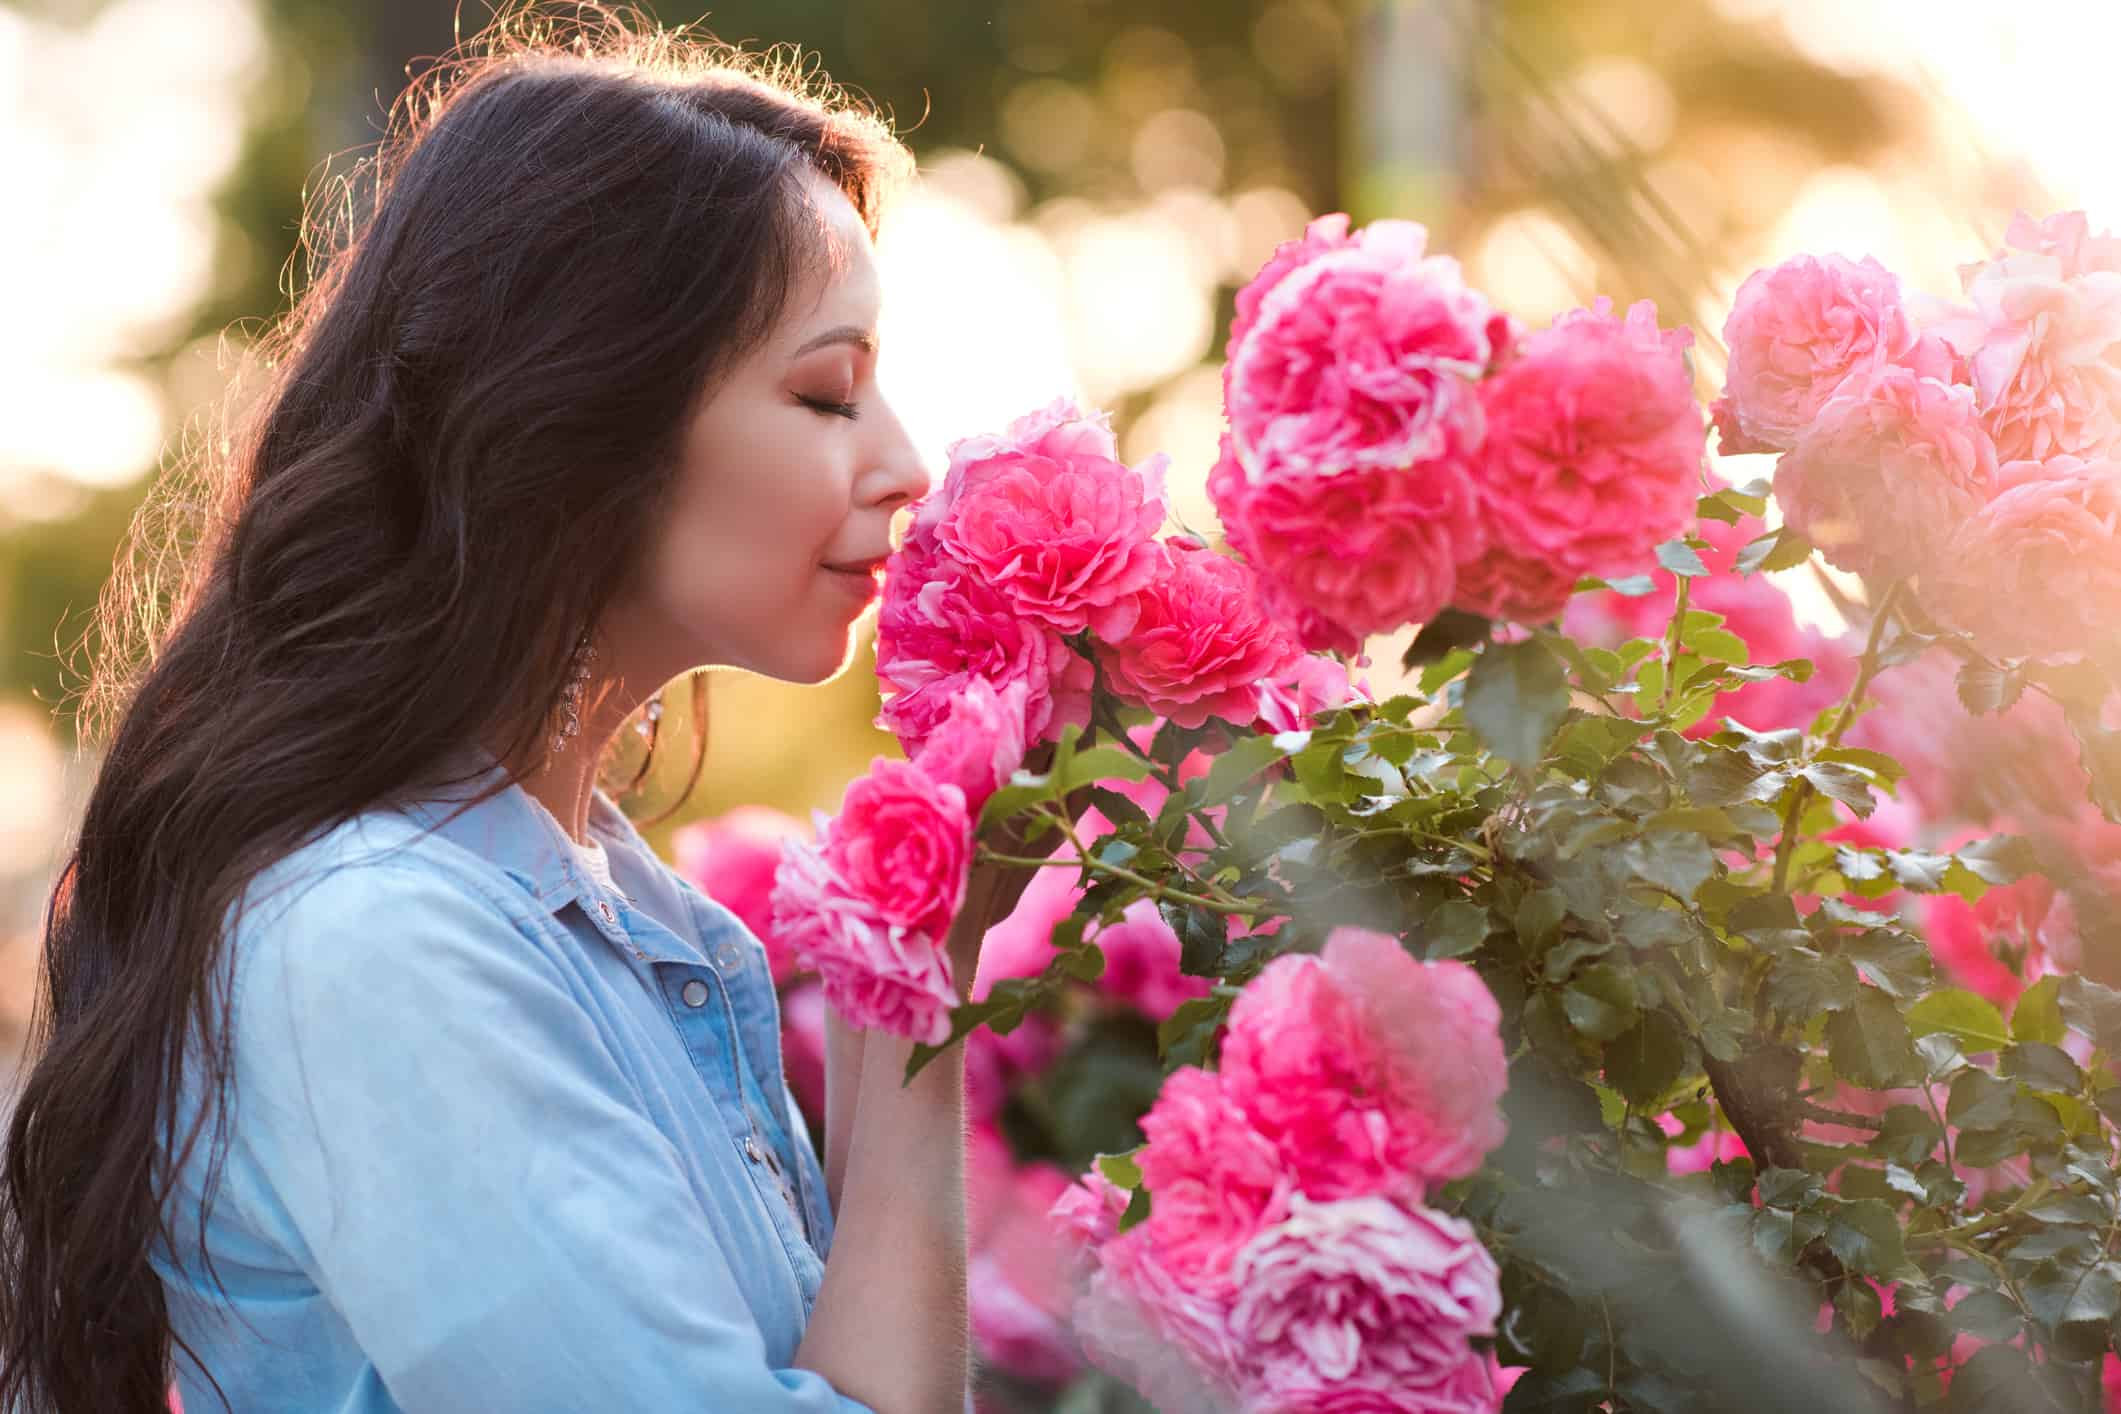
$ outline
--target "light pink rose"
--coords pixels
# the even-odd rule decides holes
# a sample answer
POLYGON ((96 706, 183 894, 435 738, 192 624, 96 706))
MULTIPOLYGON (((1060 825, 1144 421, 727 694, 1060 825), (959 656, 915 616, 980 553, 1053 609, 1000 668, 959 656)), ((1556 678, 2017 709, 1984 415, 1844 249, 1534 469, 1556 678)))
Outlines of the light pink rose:
POLYGON ((1432 461, 1455 459, 1479 444, 1481 415, 1474 384, 1493 363, 1508 335, 1508 322, 1465 282, 1454 259, 1425 255, 1426 231, 1412 222, 1381 220, 1350 236, 1344 216, 1320 218, 1293 251, 1285 245, 1260 273, 1261 293, 1241 293, 1224 372, 1225 401, 1237 461, 1250 484, 1368 470, 1405 472, 1432 461))
POLYGON ((1186 1000, 1207 994, 1209 979, 1184 975, 1180 970, 1181 944, 1152 901, 1138 900, 1128 906, 1121 922, 1100 928, 1091 938, 1107 959, 1097 985, 1099 992, 1111 1000, 1133 1007, 1155 1021, 1164 1020, 1186 1000))
POLYGON ((1108 686, 1120 698, 1187 727, 1200 727, 1211 715, 1241 723, 1252 720, 1259 682, 1283 670, 1300 651, 1296 642, 1266 616, 1260 603, 1254 572, 1244 564, 1182 537, 1163 545, 1157 573, 1136 595, 1136 620, 1126 638, 1099 643, 1097 656, 1108 686))
POLYGON ((800 965, 817 970, 826 1001, 854 1028, 882 1030, 929 1044, 940 1044, 950 1033, 949 1011, 958 1003, 949 957, 934 940, 887 921, 871 901, 852 892, 815 848, 790 840, 785 845, 772 899, 774 926, 793 951, 800 965))
POLYGON ((1649 568, 1654 546, 1678 533, 1690 521, 1702 480, 1705 431, 1684 353, 1692 339, 1688 330, 1660 331, 1652 304, 1637 302, 1623 321, 1604 299, 1522 339, 1512 360, 1480 387, 1488 425, 1487 439, 1473 465, 1486 527, 1488 566, 1462 555, 1454 603, 1471 611, 1530 622, 1560 613, 1575 579, 1588 575, 1619 576, 1649 568))
POLYGON ((788 1085, 812 1126, 822 1125, 825 1112, 826 1001, 822 985, 808 981, 790 989, 779 997, 783 1062, 788 1085))
POLYGON ((1057 632, 1023 618, 979 576, 945 556, 918 553, 908 547, 892 557, 887 566, 877 639, 877 674, 887 696, 876 723, 897 736, 909 755, 918 753, 972 681, 985 681, 1004 693, 1017 683, 1023 684, 1025 732, 1029 742, 1056 739, 1064 725, 1088 723, 1092 668, 1070 649, 1057 632))
POLYGON ((1073 1323, 1085 1353, 1094 1366, 1123 1378, 1161 1414, 1227 1414, 1239 1405, 1232 1377, 1237 1347, 1228 1329, 1230 1304, 1227 1292, 1208 1294, 1162 1268, 1143 1239, 1146 1223, 1106 1244, 1073 1309, 1073 1323))
POLYGON ((840 811, 825 831, 823 854, 836 875, 856 894, 868 900, 888 923, 935 940, 946 936, 964 899, 972 849, 972 830, 962 791, 957 786, 936 781, 910 763, 880 757, 873 760, 869 773, 848 786, 840 811))
POLYGON ((2121 449, 2121 259, 2121 243, 2106 235, 2092 236, 2082 213, 2071 211, 2036 224, 2021 216, 2008 230, 2005 247, 1990 260, 1963 268, 1962 281, 1972 309, 1940 328, 1964 353, 1980 413, 2004 461, 2062 456, 2105 457, 2121 449))
POLYGON ((1939 339, 1925 335, 1907 310, 1898 278, 1871 258, 1856 262, 1832 255, 1805 255, 1754 273, 1740 287, 1723 331, 1729 354, 1725 394, 1716 406, 1724 453, 1789 450, 1829 400, 1853 379, 1860 385, 1885 367, 1900 367, 1937 378, 1949 377, 1950 352, 1939 339))
POLYGON ((1094 1165, 1057 1198, 1049 1211, 1049 1219, 1068 1242, 1077 1258, 1094 1258, 1096 1251, 1117 1234, 1119 1222, 1131 1200, 1131 1192, 1111 1183, 1094 1165))
POLYGON ((1415 959, 1390 935, 1343 926, 1329 934, 1320 956, 1323 967, 1360 1006, 1370 1031, 1397 1061, 1397 1088, 1426 1129, 1416 1160, 1416 1171, 1427 1181, 1438 1182, 1471 1174, 1507 1134, 1499 1103, 1507 1087, 1506 1059, 1499 1033, 1500 1009, 1488 987, 1471 967, 1453 960, 1426 962, 1415 959))
POLYGON ((722 815, 683 826, 671 838, 676 870, 708 896, 734 913, 764 944, 775 984, 785 981, 793 967, 793 957, 772 929, 770 898, 783 840, 808 838, 809 831, 791 816, 764 806, 740 806, 722 815))
POLYGON ((1015 680, 999 691, 984 679, 968 679, 940 726, 925 740, 913 763, 931 779, 957 786, 963 794, 967 813, 975 818, 989 797, 1021 767, 1026 751, 1025 710, 1029 684, 1022 679, 1015 680))
POLYGON ((1501 1306, 1498 1269, 1469 1224, 1452 1216, 1371 1196, 1316 1203, 1298 1194, 1285 1221, 1261 1233, 1239 1256, 1234 1274, 1239 1293, 1230 1323, 1246 1362, 1247 1409, 1289 1414, 1362 1408, 1421 1414, 1474 1414, 1500 1407, 1482 1356, 1471 1338, 1493 1334, 1501 1306), (1369 1393, 1379 1402, 1349 1403, 1354 1391, 1369 1393))
POLYGON ((1330 714, 1353 703, 1370 701, 1366 688, 1352 682, 1346 666, 1333 657, 1306 652, 1276 676, 1259 684, 1256 730, 1271 733, 1306 730, 1330 714))
POLYGON ((1895 367, 1834 397, 1779 465, 1773 487, 1787 522, 1841 568, 1883 581, 1923 572, 1933 567, 1948 538, 1991 497, 1998 470, 1994 445, 1975 413, 1971 391, 1895 367))
POLYGON ((2121 611, 2121 464, 2061 459, 2044 468, 2006 467, 2007 486, 1954 532, 1926 594, 1938 612, 1969 631, 1997 656, 2057 659, 2087 655, 2112 657, 2121 611))
POLYGON ((941 490, 917 512, 914 534, 918 541, 964 566, 995 592, 1015 613, 1063 634, 1090 628, 1103 640, 1123 638, 1131 623, 1131 598, 1155 572, 1155 536, 1165 516, 1162 488, 1163 457, 1132 470, 1116 460, 1103 416, 1090 417, 1064 401, 1018 420, 999 438, 972 438, 954 445, 941 490))
POLYGON ((1263 603, 1309 650, 1354 653, 1365 636, 1428 620, 1453 599, 1457 564, 1485 545, 1476 497, 1460 463, 1435 461, 1410 470, 1362 468, 1331 476, 1287 477, 1250 485, 1235 461, 1226 436, 1223 457, 1211 474, 1209 488, 1229 541, 1260 573, 1263 603))

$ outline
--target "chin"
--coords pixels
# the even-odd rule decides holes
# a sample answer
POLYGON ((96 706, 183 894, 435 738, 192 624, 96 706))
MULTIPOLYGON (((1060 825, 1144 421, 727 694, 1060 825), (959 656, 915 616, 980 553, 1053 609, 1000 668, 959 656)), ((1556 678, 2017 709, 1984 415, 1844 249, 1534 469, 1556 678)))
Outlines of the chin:
POLYGON ((813 644, 788 643, 771 664, 762 664, 752 669, 764 676, 799 685, 823 685, 842 675, 856 660, 857 637, 850 628, 836 641, 829 640, 813 644))

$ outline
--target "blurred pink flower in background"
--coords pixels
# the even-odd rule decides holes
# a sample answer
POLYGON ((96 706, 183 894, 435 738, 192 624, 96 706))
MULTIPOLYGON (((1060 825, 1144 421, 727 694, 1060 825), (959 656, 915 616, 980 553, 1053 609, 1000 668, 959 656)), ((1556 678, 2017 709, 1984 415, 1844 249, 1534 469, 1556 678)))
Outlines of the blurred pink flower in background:
POLYGON ((1885 368, 1898 367, 1936 378, 1950 377, 1950 352, 1938 338, 1922 333, 1907 308, 1898 278, 1872 258, 1854 262, 1836 255, 1803 255, 1750 275, 1737 292, 1722 335, 1729 351, 1725 393, 1714 409, 1723 453, 1789 451, 1831 398, 1852 380, 1860 384, 1885 368))
POLYGON ((2112 654, 2121 622, 2121 463, 2062 458, 2047 464, 2015 464, 2004 469, 2011 482, 1957 527, 1925 592, 1937 612, 1973 634, 1989 652, 2001 657, 2070 658, 2088 651, 2112 654))
POLYGON ((1787 522, 1840 568, 1882 581, 1923 573, 1938 558, 1952 533, 1993 495, 1998 467, 1995 447, 1977 416, 1971 390, 1895 367, 1844 389, 1828 402, 1778 466, 1773 486, 1787 522))
POLYGON ((786 813, 762 806, 741 806, 711 819, 689 824, 674 832, 671 847, 676 870, 709 897, 731 910, 764 944, 775 984, 786 981, 794 965, 790 949, 779 939, 772 922, 771 895, 783 840, 808 840, 811 831, 786 813))

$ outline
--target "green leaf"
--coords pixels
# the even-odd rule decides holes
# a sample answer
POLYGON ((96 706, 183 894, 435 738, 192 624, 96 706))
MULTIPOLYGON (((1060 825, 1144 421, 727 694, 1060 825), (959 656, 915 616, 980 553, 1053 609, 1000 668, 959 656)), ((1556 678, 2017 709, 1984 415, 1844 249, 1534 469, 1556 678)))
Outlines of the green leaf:
POLYGON ((1486 938, 1489 922, 1487 910, 1467 900, 1449 900, 1432 909, 1422 923, 1419 932, 1424 960, 1462 957, 1478 948, 1486 938))
POLYGON ((1488 641, 1492 628, 1490 620, 1483 616, 1447 607, 1420 628, 1402 659, 1402 667, 1410 671, 1417 667, 1443 661, 1456 651, 1474 648, 1488 641))
POLYGON ((1168 1066, 1204 1065, 1211 1054, 1215 1036, 1229 1010, 1230 997, 1218 993, 1184 1000, 1159 1026, 1157 1035, 1159 1055, 1168 1066))
POLYGON ((1566 673, 1558 659, 1534 639, 1516 643, 1493 646, 1483 652, 1474 664, 1466 684, 1463 708, 1466 720, 1496 754, 1515 765, 1528 768, 1538 763, 1548 742, 1568 709, 1566 673))
POLYGON ((1088 792, 1091 805, 1115 826, 1147 826, 1150 822, 1147 814, 1134 800, 1106 786, 1091 786, 1088 792))
POLYGON ((1682 1074, 1687 1058, 1686 1040, 1676 1021, 1660 1009, 1643 1013, 1636 1025, 1606 1044, 1603 1052, 1604 1070, 1607 1082, 1632 1103, 1643 1106, 1661 1098, 1682 1074))
POLYGON ((1871 779, 1866 773, 1842 763, 1819 761, 1799 768, 1798 775, 1822 794, 1847 805, 1860 818, 1868 818, 1875 808, 1871 779))
POLYGON ((1633 977, 1629 972, 1610 964, 1599 963, 1584 969, 1563 992, 1563 1007, 1571 1025, 1579 1034, 1596 1041, 1610 1041, 1632 1028, 1638 1020, 1638 1004, 1633 977))
POLYGON ((1660 543, 1654 551, 1658 564, 1679 577, 1690 578, 1706 575, 1708 570, 1698 553, 1681 538, 1660 543))
POLYGON ((2008 710, 2018 701, 2025 684, 2020 675, 1980 661, 1969 661, 1962 664, 1956 679, 1957 696, 1969 714, 1979 716, 2008 710))
POLYGON ((1970 1050, 1994 1050, 2009 1044, 2012 1036, 1995 1004, 1975 994, 1958 988, 1942 988, 1923 997, 1908 1008, 1906 1025, 1916 1036, 1942 1031, 1955 1037, 1970 1050))
POLYGON ((2078 975, 2070 975, 2061 980, 2058 991, 2059 1010, 2066 1025, 2091 1039, 2109 1051, 2121 1048, 2121 993, 2078 975))
POLYGON ((1056 764, 1054 794, 1064 796, 1078 787, 1095 782, 1115 780, 1134 782, 1146 779, 1152 770, 1148 762, 1118 746, 1101 745, 1074 754, 1063 764, 1056 764))
POLYGON ((1836 1072, 1853 1083, 1871 1088, 1885 1088, 1918 1083, 1923 1068, 1915 1053, 1909 1029, 1889 998, 1876 988, 1862 988, 1853 1005, 1832 1015, 1825 1026, 1829 1055, 1836 1072))
POLYGON ((1143 1221, 1149 1216, 1151 1205, 1151 1196, 1148 1189, 1141 1187, 1136 1187, 1117 1225, 1117 1231, 1124 1232, 1143 1221))
POLYGON ((1715 862, 1713 851, 1707 839, 1696 833, 1661 831, 1627 842, 1622 852, 1631 871, 1640 878, 1669 890, 1683 900, 1692 900, 1699 889, 1714 874, 1715 862))
POLYGON ((1121 1153, 1103 1154, 1098 1156, 1095 1161, 1096 1166, 1106 1179, 1116 1186, 1125 1189, 1133 1189, 1139 1187, 1142 1181, 1142 1175, 1134 1156, 1139 1150, 1121 1153))
POLYGON ((1931 980, 1934 970, 1930 952, 1922 939, 1896 930, 1881 928, 1870 930, 1843 943, 1842 951, 1861 976, 1897 1000, 1907 1000, 1918 995, 1931 980))
POLYGON ((2011 1016, 2011 1029, 2014 1039, 2023 1042, 2036 1042, 2055 1045, 2060 1043, 2066 1030, 2059 1002, 2060 977, 2050 974, 2036 982, 2020 995, 2011 1016))
POLYGON ((1197 905, 1164 900, 1159 903, 1160 912, 1181 942, 1180 971, 1186 975, 1203 976, 1219 976, 1228 935, 1228 922, 1224 915, 1197 905))
POLYGON ((1418 683, 1421 693, 1426 697, 1433 697, 1440 688, 1463 673, 1476 659, 1476 654, 1470 649, 1460 649, 1454 651, 1423 669, 1418 683))
POLYGON ((2071 1096, 2075 1096, 2083 1084, 2083 1074, 2074 1059, 2058 1046, 2027 1040, 2003 1052, 1999 1062, 2002 1072, 2036 1090, 2071 1096))
POLYGON ((1749 576, 1757 572, 1787 570, 1802 564, 1812 553, 1812 545, 1785 525, 1756 538, 1741 549, 1736 558, 1734 567, 1740 576, 1749 576))
POLYGON ((1874 1276, 1889 1275, 1906 1261, 1901 1225, 1892 1207, 1877 1198, 1866 1198, 1842 1204, 1830 1211, 1823 1239, 1830 1250, 1851 1270, 1874 1276))
POLYGON ((1248 736, 1240 736, 1230 747, 1216 757, 1200 789, 1199 805, 1206 806, 1219 804, 1228 800, 1248 781, 1259 774, 1266 766, 1285 757, 1286 753, 1271 736, 1248 736))

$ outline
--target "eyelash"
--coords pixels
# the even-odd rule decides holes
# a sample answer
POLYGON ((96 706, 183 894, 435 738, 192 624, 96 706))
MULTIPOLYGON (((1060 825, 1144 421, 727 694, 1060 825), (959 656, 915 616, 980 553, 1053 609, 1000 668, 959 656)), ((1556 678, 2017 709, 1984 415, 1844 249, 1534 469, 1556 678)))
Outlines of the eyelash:
POLYGON ((797 394, 797 401, 814 411, 853 420, 859 417, 859 408, 854 403, 812 398, 797 394))

